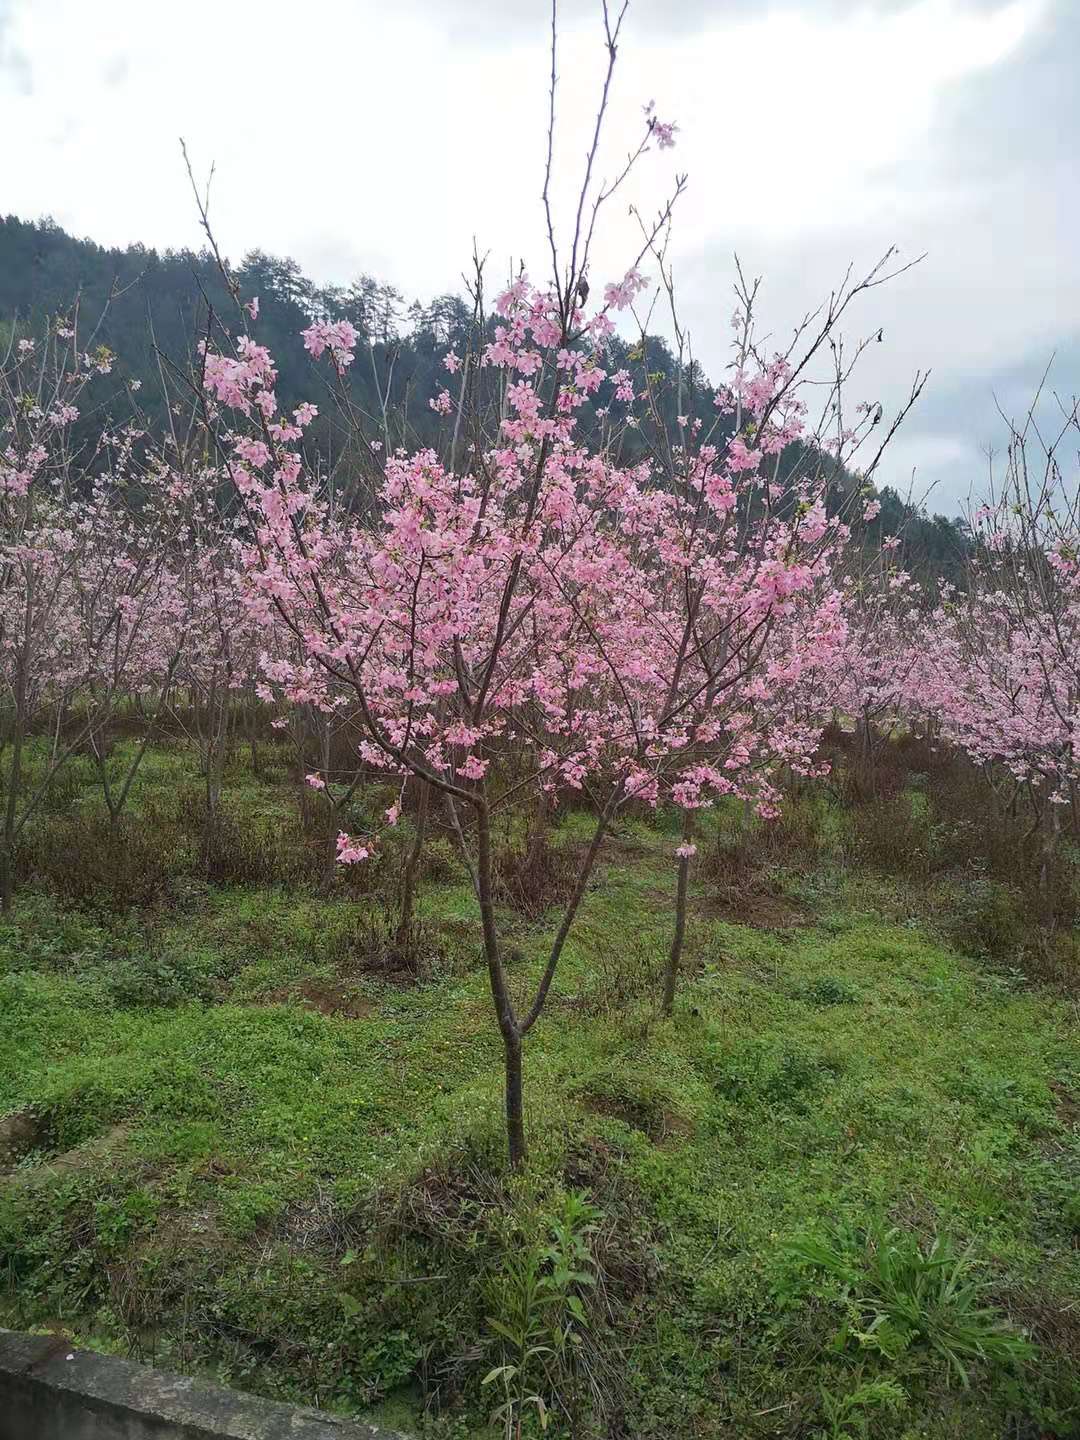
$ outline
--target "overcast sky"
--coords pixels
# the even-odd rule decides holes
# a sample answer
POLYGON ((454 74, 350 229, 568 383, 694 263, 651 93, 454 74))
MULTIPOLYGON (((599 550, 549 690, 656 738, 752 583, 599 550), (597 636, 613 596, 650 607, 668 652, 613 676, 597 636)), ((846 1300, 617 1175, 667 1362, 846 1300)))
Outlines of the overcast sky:
MULTIPOLYGON (((886 478, 932 491, 930 507, 951 512, 985 474, 985 447, 1002 439, 994 398, 1011 414, 1022 409, 1055 351, 1052 379, 1064 394, 1080 388, 1080 86, 1080 0, 632 0, 620 52, 605 159, 610 171, 635 133, 645 100, 680 125, 677 149, 648 156, 629 196, 645 208, 659 204, 678 169, 690 172, 672 243, 682 315, 705 368, 716 377, 727 359, 734 251, 764 282, 764 316, 778 337, 854 263, 865 268, 891 243, 926 260, 892 286, 874 291, 850 325, 851 336, 886 327, 854 397, 899 402, 919 366, 934 370, 926 395, 895 446, 886 478)), ((49 214, 68 230, 106 244, 198 245, 200 237, 176 139, 183 134, 198 168, 217 165, 211 212, 222 248, 235 257, 254 247, 293 256, 317 281, 346 281, 365 270, 421 299, 458 286, 475 237, 501 270, 520 255, 539 273, 545 256, 540 202, 547 94, 549 0, 58 0, 0 0, 0 210, 28 218, 49 214)), ((596 0, 562 0, 561 11, 559 173, 577 178, 603 58, 596 0)), ((606 232, 592 278, 624 269, 631 235, 623 204, 606 232)))

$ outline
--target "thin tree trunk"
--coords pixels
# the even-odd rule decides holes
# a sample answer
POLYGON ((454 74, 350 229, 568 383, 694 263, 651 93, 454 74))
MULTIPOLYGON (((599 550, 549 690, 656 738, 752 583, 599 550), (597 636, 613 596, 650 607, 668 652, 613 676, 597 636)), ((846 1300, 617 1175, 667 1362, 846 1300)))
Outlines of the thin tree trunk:
POLYGON ((527 1151, 523 1119, 523 1080, 521 1034, 513 1008, 500 955, 494 912, 491 855, 490 813, 485 799, 477 803, 477 889, 491 992, 504 1048, 505 1080, 505 1118, 509 1160, 513 1169, 520 1169, 526 1159, 527 1151))
POLYGON ((6 841, 0 851, 0 912, 7 914, 11 910, 13 895, 13 866, 11 852, 6 841))
POLYGON ((416 885, 425 837, 427 816, 429 803, 430 787, 422 781, 418 781, 420 788, 415 825, 415 835, 407 858, 403 876, 401 906, 395 945, 399 952, 404 952, 408 946, 414 918, 416 885))
POLYGON ((53 734, 53 740, 50 761, 50 765, 55 765, 59 751, 61 727, 64 712, 63 705, 58 702, 57 707, 56 722, 53 734))
POLYGON ((515 1034, 504 1034, 505 1066, 505 1118, 509 1157, 512 1168, 520 1169, 527 1156, 523 1116, 523 1084, 522 1045, 520 1035, 515 1034))
POLYGON ((1042 835, 1040 848, 1039 893, 1045 900, 1049 887, 1049 872, 1057 847, 1060 830, 1060 807, 1050 799, 1051 785, 1049 780, 1046 785, 1047 792, 1043 808, 1043 818, 1042 835))
POLYGON ((248 714, 247 732, 253 776, 260 777, 260 761, 257 740, 257 715, 254 707, 255 703, 253 699, 248 714))
MULTIPOLYGON (((691 857, 685 853, 679 857, 676 892, 675 925, 665 973, 665 980, 662 1001, 662 1013, 669 1017, 673 1012, 678 976, 685 936, 687 903, 688 877, 691 857)), ((693 811, 684 810, 681 834, 682 846, 691 845, 693 832, 693 811)))
MULTIPOLYGON (((530 1008, 520 1020, 516 1015, 501 958, 494 910, 490 810, 483 792, 473 802, 476 813, 477 839, 476 864, 472 871, 480 912, 491 994, 504 1047, 505 1083, 505 1118, 509 1159, 513 1169, 520 1169, 528 1155, 523 1118, 523 1084, 522 1041, 542 1012, 567 937, 599 855, 600 846, 611 817, 623 797, 622 785, 615 788, 598 818, 593 837, 566 907, 530 1008)), ((455 811, 450 808, 460 835, 455 811)))
POLYGON ((16 826, 17 801, 21 782, 22 722, 21 717, 17 716, 12 755, 12 761, 5 806, 2 850, 0 850, 0 912, 7 914, 11 909, 14 885, 14 850, 16 826))
POLYGON ((12 759, 4 807, 2 853, 0 857, 0 913, 9 913, 12 904, 14 884, 14 851, 18 800, 21 783, 22 753, 26 724, 26 703, 27 674, 29 669, 32 604, 28 597, 26 615, 26 630, 22 651, 18 660, 14 694, 14 719, 12 759))

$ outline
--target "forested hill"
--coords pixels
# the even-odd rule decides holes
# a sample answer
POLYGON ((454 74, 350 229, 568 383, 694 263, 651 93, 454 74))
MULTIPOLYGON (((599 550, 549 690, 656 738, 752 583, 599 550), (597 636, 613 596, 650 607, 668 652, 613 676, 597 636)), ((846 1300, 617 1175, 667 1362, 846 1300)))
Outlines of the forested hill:
MULTIPOLYGON (((236 311, 213 257, 207 251, 155 250, 138 244, 114 250, 71 236, 50 220, 34 222, 0 216, 0 355, 13 329, 37 330, 47 315, 67 314, 78 296, 81 328, 100 326, 93 342, 107 345, 118 357, 117 376, 139 382, 139 405, 153 426, 165 425, 168 380, 186 369, 212 309, 225 318, 236 311)), ((437 421, 428 404, 447 378, 440 362, 448 347, 466 342, 472 322, 472 309, 461 296, 443 295, 426 305, 410 303, 395 288, 363 274, 348 286, 319 287, 304 275, 295 261, 253 250, 233 271, 244 297, 259 296, 258 339, 272 351, 280 373, 276 393, 286 409, 312 397, 313 371, 299 336, 313 316, 350 319, 368 343, 349 374, 355 405, 375 419, 385 403, 400 427, 394 440, 420 444, 434 439, 437 421)), ((903 532, 905 563, 915 574, 960 579, 969 539, 957 521, 915 513, 888 487, 880 492, 881 512, 872 529, 883 535, 903 532)), ((651 336, 643 352, 616 341, 616 365, 638 363, 654 374, 674 375, 677 364, 663 340, 651 336)), ((701 414, 710 411, 711 392, 703 376, 694 375, 701 414)), ((604 388, 596 399, 601 406, 609 400, 604 388)))
MULTIPOLYGON (((141 382, 140 402, 152 419, 165 419, 158 351, 182 370, 189 367, 194 347, 205 333, 210 307, 230 327, 235 323, 236 308, 211 253, 172 249, 161 252, 138 245, 113 250, 71 236, 50 221, 26 222, 10 216, 0 219, 0 333, 16 319, 32 330, 48 315, 67 314, 78 295, 82 333, 101 321, 96 339, 114 351, 125 377, 141 382)), ((255 251, 232 270, 244 299, 259 296, 258 339, 271 350, 279 371, 277 394, 287 409, 312 397, 313 370, 299 335, 315 315, 349 319, 374 345, 374 363, 357 363, 350 377, 358 403, 375 413, 380 407, 376 378, 392 375, 390 404, 399 411, 407 405, 410 426, 424 439, 434 427, 427 401, 446 377, 439 363, 448 345, 461 340, 471 321, 471 310, 459 297, 445 296, 426 307, 406 304, 398 291, 362 275, 350 287, 319 287, 302 274, 296 262, 255 251)))

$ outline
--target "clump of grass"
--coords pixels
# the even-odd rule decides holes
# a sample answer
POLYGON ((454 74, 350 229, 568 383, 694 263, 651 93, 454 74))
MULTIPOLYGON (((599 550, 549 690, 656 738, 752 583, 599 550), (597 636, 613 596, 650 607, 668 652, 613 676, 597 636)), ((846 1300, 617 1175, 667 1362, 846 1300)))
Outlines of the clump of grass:
POLYGON ((784 1252, 800 1265, 834 1281, 845 1316, 835 1342, 837 1349, 850 1347, 895 1361, 917 1347, 928 1352, 967 1389, 974 1365, 1006 1368, 1026 1365, 1037 1356, 1033 1346, 986 1298, 989 1282, 980 1276, 970 1249, 959 1251, 948 1235, 936 1235, 927 1243, 895 1227, 877 1223, 863 1229, 836 1226, 822 1235, 802 1234, 785 1243, 784 1252))
POLYGON ((796 996, 808 1004, 819 1007, 853 1004, 859 999, 857 990, 846 981, 830 975, 823 975, 796 989, 796 996))

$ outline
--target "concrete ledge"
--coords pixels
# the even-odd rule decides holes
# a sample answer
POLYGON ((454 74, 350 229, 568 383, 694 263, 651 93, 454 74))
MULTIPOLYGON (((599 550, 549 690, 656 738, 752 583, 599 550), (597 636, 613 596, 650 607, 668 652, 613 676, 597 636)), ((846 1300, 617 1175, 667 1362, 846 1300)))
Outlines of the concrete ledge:
POLYGON ((0 1329, 0 1440, 406 1440, 401 1435, 317 1411, 272 1402, 121 1359, 71 1347, 62 1337, 29 1335, 0 1329))

